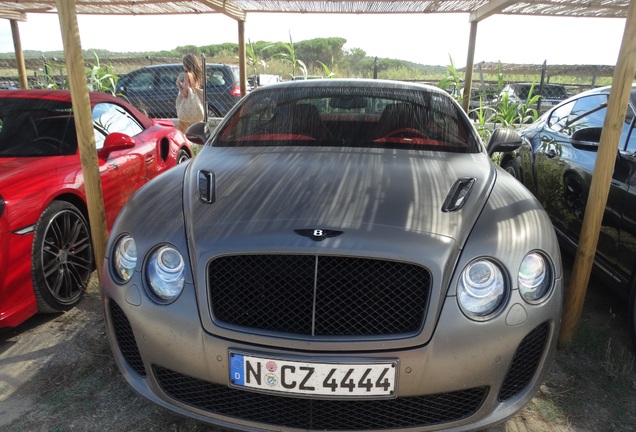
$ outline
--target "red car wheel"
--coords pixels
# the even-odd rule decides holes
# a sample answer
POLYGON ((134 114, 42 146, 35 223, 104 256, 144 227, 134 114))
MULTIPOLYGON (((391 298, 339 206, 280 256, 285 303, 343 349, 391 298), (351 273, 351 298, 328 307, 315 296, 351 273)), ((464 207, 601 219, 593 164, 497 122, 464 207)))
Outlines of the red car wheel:
POLYGON ((34 291, 37 300, 38 310, 45 313, 50 313, 68 310, 77 304, 86 288, 93 269, 93 257, 89 226, 83 214, 72 204, 62 201, 54 201, 44 210, 36 225, 32 253, 32 267, 34 291))

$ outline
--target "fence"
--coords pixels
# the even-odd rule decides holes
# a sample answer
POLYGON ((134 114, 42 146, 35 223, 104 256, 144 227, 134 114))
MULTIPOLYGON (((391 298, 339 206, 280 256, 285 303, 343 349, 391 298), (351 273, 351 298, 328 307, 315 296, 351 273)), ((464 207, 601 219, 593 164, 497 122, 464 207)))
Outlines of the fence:
MULTIPOLYGON (((315 50, 303 49, 302 42, 295 45, 296 51, 285 44, 273 50, 269 47, 262 47, 258 53, 254 46, 248 46, 248 83, 251 88, 275 82, 297 79, 339 77, 388 79, 426 83, 442 87, 458 99, 462 97, 464 71, 453 66, 428 66, 398 60, 370 58, 363 53, 332 50, 331 58, 328 63, 325 54, 315 50)), ((476 118, 484 107, 493 116, 505 92, 508 102, 520 105, 520 118, 539 115, 557 102, 586 89, 611 84, 614 68, 610 66, 586 65, 528 65, 489 63, 475 64, 470 107, 472 116, 476 118), (520 83, 534 83, 533 93, 528 94, 529 86, 520 83)), ((181 54, 124 56, 105 53, 85 52, 90 90, 109 91, 125 98, 152 117, 172 118, 176 116, 174 103, 177 93, 176 78, 182 72, 181 54)), ((199 55, 206 64, 206 91, 209 116, 214 117, 224 116, 240 97, 238 58, 233 50, 216 51, 214 56, 199 55)), ((58 56, 24 58, 30 88, 66 88, 67 82, 63 53, 58 56)), ((14 58, 0 58, 0 88, 18 87, 16 62, 14 58)))

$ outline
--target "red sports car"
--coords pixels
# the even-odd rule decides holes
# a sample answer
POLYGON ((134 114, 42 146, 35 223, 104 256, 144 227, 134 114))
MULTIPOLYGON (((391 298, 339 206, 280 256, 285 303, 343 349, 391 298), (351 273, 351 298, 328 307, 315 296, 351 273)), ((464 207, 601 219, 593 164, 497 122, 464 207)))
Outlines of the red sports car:
MULTIPOLYGON (((94 268, 94 260, 88 221, 85 191, 71 102, 70 92, 62 90, 0 90, 0 259, 3 269, 0 273, 0 328, 16 326, 38 312, 58 312, 70 309, 79 301, 94 268)), ((151 119, 121 99, 104 93, 89 93, 107 223, 109 231, 123 205, 138 188, 161 173, 192 156, 191 149, 184 135, 172 126, 170 121, 151 119)))

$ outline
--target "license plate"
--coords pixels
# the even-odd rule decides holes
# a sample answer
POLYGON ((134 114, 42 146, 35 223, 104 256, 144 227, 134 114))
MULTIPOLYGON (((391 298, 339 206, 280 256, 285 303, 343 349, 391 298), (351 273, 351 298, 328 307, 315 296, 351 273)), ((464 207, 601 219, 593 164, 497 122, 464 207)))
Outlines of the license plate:
POLYGON ((230 352, 230 386, 270 392, 323 396, 352 397, 395 397, 396 376, 397 372, 396 361, 380 362, 319 362, 295 361, 230 352))

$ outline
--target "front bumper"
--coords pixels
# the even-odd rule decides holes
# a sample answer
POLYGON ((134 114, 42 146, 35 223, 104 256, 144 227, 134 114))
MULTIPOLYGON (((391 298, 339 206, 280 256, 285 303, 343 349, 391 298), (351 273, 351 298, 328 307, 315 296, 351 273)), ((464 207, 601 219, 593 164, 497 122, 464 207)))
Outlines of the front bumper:
POLYGON ((368 350, 351 352, 344 343, 339 351, 320 351, 307 342, 306 349, 245 342, 208 333, 201 325, 194 286, 188 284, 179 299, 169 306, 155 304, 135 283, 122 288, 104 276, 102 283, 107 331, 116 360, 127 381, 141 394, 158 404, 185 415, 220 426, 246 430, 380 430, 395 429, 419 431, 480 429, 500 422, 513 415, 530 401, 542 381, 556 344, 562 300, 562 281, 558 279, 549 300, 530 309, 514 290, 504 312, 488 322, 477 323, 466 318, 461 312, 454 297, 447 297, 432 337, 427 344, 417 346, 405 339, 402 349, 387 348, 379 341, 368 340, 368 350), (275 357, 313 361, 341 359, 396 360, 399 368, 396 380, 396 398, 351 400, 297 397, 258 393, 229 387, 229 351, 261 353, 275 357))

